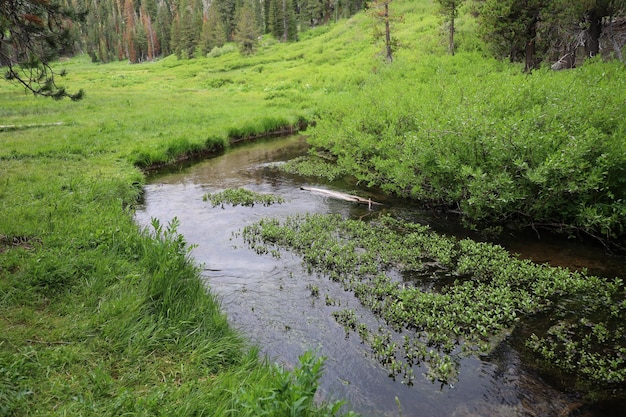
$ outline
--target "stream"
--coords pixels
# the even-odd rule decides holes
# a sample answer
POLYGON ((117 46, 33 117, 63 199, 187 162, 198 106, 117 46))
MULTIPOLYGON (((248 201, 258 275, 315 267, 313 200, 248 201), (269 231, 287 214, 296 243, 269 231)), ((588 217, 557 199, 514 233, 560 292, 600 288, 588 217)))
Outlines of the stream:
MULTIPOLYGON (((468 357, 461 361, 459 379, 453 386, 432 383, 418 372, 412 386, 403 385, 401 378, 394 381, 356 334, 346 334, 344 327, 330 315, 334 310, 350 308, 374 324, 377 320, 354 296, 329 279, 307 271, 298 256, 282 250, 280 258, 258 254, 248 248, 240 234, 243 227, 266 217, 284 218, 299 213, 337 213, 347 218, 360 219, 384 212, 403 219, 430 225, 433 230, 450 235, 479 238, 461 227, 453 216, 421 209, 404 201, 367 190, 358 190, 357 185, 346 180, 329 183, 279 172, 275 164, 306 154, 307 146, 303 137, 293 136, 237 145, 222 155, 160 173, 151 177, 145 188, 144 202, 136 209, 136 222, 148 228, 152 217, 166 223, 177 217, 181 223, 178 230, 194 248, 191 254, 203 268, 202 275, 212 292, 217 295, 232 325, 239 329, 273 361, 290 368, 298 366, 298 356, 309 349, 326 358, 324 375, 320 383, 319 399, 326 401, 345 399, 349 408, 365 416, 620 416, 625 415, 626 402, 583 405, 576 393, 568 392, 544 379, 525 363, 513 343, 504 342, 488 357, 468 357), (203 200, 203 195, 239 187, 258 192, 282 196, 286 202, 269 206, 233 207, 229 205, 212 207, 211 203, 203 200), (385 205, 373 208, 303 190, 299 187, 316 187, 369 197, 385 205), (335 305, 327 305, 324 295, 331 295, 335 305), (312 294, 311 287, 319 288, 319 298, 312 294)), ((509 250, 533 261, 577 269, 586 269, 594 275, 626 278, 626 262, 621 258, 608 257, 601 248, 557 238, 511 235, 496 242, 509 250)))

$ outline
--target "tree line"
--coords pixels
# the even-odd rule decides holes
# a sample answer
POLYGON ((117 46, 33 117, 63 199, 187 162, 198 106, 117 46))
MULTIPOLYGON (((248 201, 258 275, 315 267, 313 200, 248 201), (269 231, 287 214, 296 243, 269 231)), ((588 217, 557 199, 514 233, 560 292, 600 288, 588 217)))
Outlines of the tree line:
MULTIPOLYGON (((399 46, 391 34, 390 23, 401 21, 390 0, 0 0, 0 67, 8 68, 5 78, 19 82, 34 93, 61 98, 69 95, 61 88, 56 87, 48 62, 58 56, 84 52, 89 54, 94 62, 125 60, 136 63, 174 54, 180 58, 191 58, 205 55, 229 42, 236 42, 244 53, 253 53, 262 34, 270 34, 281 42, 297 41, 300 32, 367 10, 377 23, 374 36, 385 40, 387 60, 392 61, 392 51, 399 46)), ((583 59, 601 54, 601 47, 623 62, 623 48, 626 41, 626 0, 436 0, 449 30, 449 51, 454 54, 455 21, 462 7, 477 19, 479 34, 492 54, 499 58, 525 63, 525 71, 531 71, 547 60, 555 63, 555 68, 570 68, 583 59)), ((72 98, 82 98, 82 93, 72 98)))
MULTIPOLYGON (((62 0, 65 6, 84 11, 86 17, 84 23, 76 26, 75 39, 79 40, 79 47, 86 52, 97 62, 126 59, 134 63, 174 54, 181 58, 202 56, 228 42, 238 42, 243 52, 254 52, 257 38, 264 34, 270 34, 282 42, 296 41, 299 33, 313 27, 348 17, 361 10, 377 8, 383 3, 384 10, 390 9, 391 0, 62 0)), ((558 60, 562 67, 573 67, 577 61, 600 54, 600 41, 604 37, 616 56, 623 61, 622 44, 611 31, 615 21, 622 21, 626 10, 626 0, 437 0, 449 29, 449 49, 454 54, 455 20, 463 6, 478 19, 479 34, 494 56, 514 62, 524 62, 527 71, 537 68, 545 59, 558 60)), ((396 16, 395 11, 386 12, 388 16, 396 16)))
POLYGON ((614 24, 617 20, 626 29, 624 17, 626 10, 626 0, 480 0, 479 5, 480 33, 495 56, 515 62, 524 62, 526 72, 535 69, 546 58, 557 60, 559 68, 572 68, 578 60, 596 56, 601 53, 601 40, 605 39, 609 50, 623 63, 622 49, 624 45, 624 39, 620 40, 614 32, 614 24), (585 56, 578 56, 581 50, 585 56))
POLYGON ((69 5, 87 12, 84 23, 77 27, 76 39, 81 41, 79 47, 89 54, 94 62, 104 62, 125 59, 135 63, 173 54, 181 58, 190 58, 205 55, 215 48, 223 46, 227 42, 237 42, 244 52, 252 52, 260 35, 271 34, 281 42, 297 41, 299 32, 341 18, 347 17, 363 9, 366 0, 63 0, 69 5))

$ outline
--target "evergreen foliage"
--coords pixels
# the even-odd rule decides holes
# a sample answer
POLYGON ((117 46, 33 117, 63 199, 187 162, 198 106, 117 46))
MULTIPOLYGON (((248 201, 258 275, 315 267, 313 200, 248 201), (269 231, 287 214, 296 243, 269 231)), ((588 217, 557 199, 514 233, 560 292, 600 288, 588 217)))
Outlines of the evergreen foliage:
POLYGON ((200 44, 202 55, 205 55, 215 48, 218 47, 222 47, 227 41, 225 25, 220 15, 215 0, 209 7, 207 17, 203 20, 201 38, 200 44))
POLYGON ((383 40, 385 46, 384 51, 385 58, 390 62, 393 61, 393 54, 397 48, 397 39, 394 38, 391 33, 391 26, 393 22, 402 22, 402 16, 394 13, 390 8, 390 4, 393 0, 373 0, 368 6, 368 13, 372 16, 376 23, 374 27, 374 38, 383 40))
POLYGON ((283 42, 294 41, 297 39, 297 25, 295 13, 292 0, 267 0, 270 2, 269 9, 269 29, 271 34, 277 39, 283 42))
MULTIPOLYGON (((605 26, 610 31, 615 17, 624 15, 626 11, 626 2, 622 0, 577 0, 573 1, 523 0, 485 0, 480 8, 480 32, 496 57, 509 59, 513 62, 525 62, 525 70, 530 71, 537 68, 540 62, 549 54, 553 60, 563 58, 565 63, 564 67, 573 67, 576 63, 576 55, 578 47, 584 47, 585 57, 592 57, 600 53, 600 40, 605 26)), ((606 33, 610 49, 623 61, 621 48, 610 33, 606 33)))
MULTIPOLYGON (((68 54, 83 50, 89 54, 94 62, 109 62, 113 60, 128 60, 135 63, 175 54, 179 57, 192 57, 198 54, 205 55, 213 49, 236 39, 243 1, 230 0, 104 0, 96 2, 89 0, 58 0, 65 10, 82 10, 86 12, 86 21, 67 27, 71 40, 63 49, 68 54)), ((455 21, 461 7, 473 10, 485 42, 496 57, 525 62, 526 72, 536 68, 545 60, 560 61, 560 67, 571 67, 601 52, 600 43, 605 42, 603 53, 612 53, 623 61, 623 55, 619 41, 613 32, 613 25, 625 16, 626 2, 622 0, 502 0, 437 0, 447 25, 449 51, 454 54, 455 21)), ((389 1, 344 0, 339 2, 328 0, 259 0, 251 3, 261 33, 270 34, 282 42, 298 41, 298 33, 348 17, 367 8, 381 26, 376 29, 374 36, 384 41, 386 57, 392 56, 397 43, 390 34, 394 19, 400 19, 402 13, 389 6, 389 1)))
POLYGON ((464 0, 437 0, 441 7, 441 11, 445 18, 445 19, 449 26, 448 28, 449 36, 449 50, 452 55, 454 55, 455 49, 454 43, 455 23, 455 19, 458 17, 459 7, 463 4, 464 0))
POLYGON ((248 55, 254 53, 261 32, 260 29, 260 23, 257 18, 252 0, 246 0, 238 14, 238 20, 235 32, 234 39, 240 45, 240 49, 243 53, 248 55))
POLYGON ((32 93, 57 99, 68 97, 74 100, 80 100, 83 95, 83 91, 73 94, 68 93, 65 88, 57 85, 55 76, 65 76, 64 72, 56 75, 49 63, 58 57, 60 53, 66 53, 71 51, 71 22, 80 18, 81 14, 56 2, 29 0, 2 0, 0 4, 0 66, 7 68, 4 75, 7 80, 16 82, 32 93))

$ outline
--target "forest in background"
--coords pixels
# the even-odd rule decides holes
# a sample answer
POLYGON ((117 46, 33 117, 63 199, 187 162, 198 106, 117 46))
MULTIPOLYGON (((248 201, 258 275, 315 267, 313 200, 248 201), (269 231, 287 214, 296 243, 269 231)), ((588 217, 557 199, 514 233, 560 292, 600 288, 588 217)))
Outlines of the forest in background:
MULTIPOLYGON (((133 64, 174 54, 181 59, 205 56, 228 42, 237 42, 245 53, 253 53, 263 35, 268 35, 281 42, 295 42, 301 34, 312 28, 349 17, 360 11, 368 10, 386 29, 376 29, 376 36, 395 42, 388 26, 403 20, 391 0, 89 0, 27 1, 3 0, 3 15, 14 17, 0 21, 0 27, 5 33, 11 25, 23 25, 24 30, 51 21, 52 16, 64 17, 59 25, 67 34, 61 48, 53 50, 61 55, 88 53, 93 62, 110 62, 116 60, 127 60, 133 64)), ((542 61, 556 62, 558 68, 571 68, 583 59, 603 53, 623 60, 622 48, 626 39, 625 0, 433 0, 439 6, 449 35, 450 51, 454 53, 455 20, 461 11, 474 17, 478 24, 478 31, 486 46, 484 52, 514 62, 524 62, 526 72, 537 68, 542 61)), ((0 65, 12 60, 18 62, 24 58, 11 33, 0 39, 0 65)), ((40 48, 50 48, 43 43, 40 48)))

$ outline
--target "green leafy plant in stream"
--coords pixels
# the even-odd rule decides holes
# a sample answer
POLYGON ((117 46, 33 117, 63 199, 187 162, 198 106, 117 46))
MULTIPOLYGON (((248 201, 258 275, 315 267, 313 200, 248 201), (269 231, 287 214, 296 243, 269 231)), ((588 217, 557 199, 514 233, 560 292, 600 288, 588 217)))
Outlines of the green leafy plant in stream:
MULTIPOLYGON (((514 330, 520 322, 540 314, 553 315, 561 309, 571 312, 571 308, 562 307, 571 300, 584 298, 584 317, 604 323, 616 335, 610 347, 605 346, 596 353, 603 340, 586 337, 578 331, 572 337, 586 339, 576 357, 589 357, 588 362, 569 360, 567 371, 588 387, 596 383, 595 389, 608 391, 625 383, 620 354, 626 346, 624 322, 625 311, 620 307, 626 298, 618 282, 610 282, 576 272, 539 265, 513 257, 500 247, 467 239, 457 241, 431 232, 427 227, 383 216, 370 223, 344 219, 335 215, 301 215, 287 218, 282 223, 276 219, 264 219, 243 229, 243 237, 252 248, 263 247, 265 253, 273 247, 289 249, 298 253, 309 270, 321 273, 338 282, 360 300, 361 304, 386 323, 385 327, 373 331, 361 322, 353 310, 342 310, 331 313, 349 332, 356 332, 393 376, 402 375, 409 384, 414 374, 413 367, 423 364, 428 367, 426 374, 429 379, 452 384, 458 377, 459 359, 467 355, 487 354, 514 330), (592 361, 601 368, 592 373, 579 367, 592 361)), ((550 355, 549 348, 535 348, 538 355, 550 355)), ((535 347, 542 345, 532 336, 531 341, 535 347)), ((570 320, 569 314, 559 319, 570 320)))
POLYGON ((255 192, 242 188, 237 188, 235 189, 228 189, 221 192, 213 193, 206 193, 203 197, 203 201, 210 201, 214 208, 219 205, 224 209, 224 204, 229 204, 233 206, 248 206, 252 207, 256 204, 260 204, 265 206, 269 206, 273 204, 280 204, 284 202, 284 198, 280 196, 255 192))

